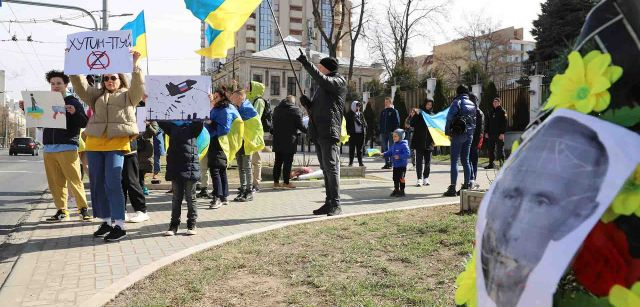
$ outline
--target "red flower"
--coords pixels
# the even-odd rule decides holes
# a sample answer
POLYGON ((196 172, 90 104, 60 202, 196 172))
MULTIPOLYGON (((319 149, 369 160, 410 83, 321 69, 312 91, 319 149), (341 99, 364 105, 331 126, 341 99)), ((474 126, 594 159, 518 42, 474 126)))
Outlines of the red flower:
POLYGON ((577 279, 585 288, 594 294, 600 296, 608 296, 610 288, 617 284, 622 285, 628 288, 640 276, 637 276, 637 270, 632 270, 633 259, 629 252, 628 244, 625 233, 619 229, 614 223, 606 223, 598 222, 586 239, 573 264, 573 269, 577 279))

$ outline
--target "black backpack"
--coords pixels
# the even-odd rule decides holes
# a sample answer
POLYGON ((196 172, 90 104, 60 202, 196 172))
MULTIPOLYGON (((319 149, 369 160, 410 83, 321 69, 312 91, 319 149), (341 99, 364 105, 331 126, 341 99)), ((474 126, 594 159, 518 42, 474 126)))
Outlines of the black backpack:
POLYGON ((264 102, 264 108, 263 113, 261 117, 261 122, 263 127, 263 131, 265 132, 269 132, 271 131, 273 127, 272 118, 272 111, 270 103, 265 100, 261 97, 258 97, 254 99, 253 105, 255 106, 255 103, 258 99, 262 99, 264 102))
POLYGON ((450 128, 450 135, 452 136, 456 136, 463 135, 466 131, 468 122, 472 121, 469 117, 461 114, 462 104, 462 99, 458 99, 459 107, 458 112, 452 121, 450 128))

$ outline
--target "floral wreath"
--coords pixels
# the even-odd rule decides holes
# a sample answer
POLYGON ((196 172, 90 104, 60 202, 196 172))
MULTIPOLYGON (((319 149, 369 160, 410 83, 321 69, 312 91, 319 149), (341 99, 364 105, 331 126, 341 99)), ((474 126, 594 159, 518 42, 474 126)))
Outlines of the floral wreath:
MULTIPOLYGON (((627 180, 604 214, 588 235, 576 255, 568 271, 560 282, 554 296, 554 306, 568 307, 573 306, 588 306, 640 307, 640 164, 627 180)), ((613 109, 601 114, 611 103, 610 87, 622 77, 624 71, 621 67, 613 65, 611 55, 595 50, 583 56, 575 50, 568 55, 569 64, 564 74, 556 75, 550 84, 551 94, 544 108, 545 110, 570 109, 627 127, 632 127, 640 122, 640 107, 613 109)), ((474 251, 463 272, 456 278, 455 304, 461 306, 478 307, 476 279, 476 256, 474 251)), ((519 145, 517 141, 513 147, 514 152, 519 145)))

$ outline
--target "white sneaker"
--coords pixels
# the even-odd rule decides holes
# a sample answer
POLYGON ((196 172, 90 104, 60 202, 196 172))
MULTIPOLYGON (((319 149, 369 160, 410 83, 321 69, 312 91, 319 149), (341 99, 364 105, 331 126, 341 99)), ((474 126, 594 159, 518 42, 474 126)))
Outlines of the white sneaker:
POLYGON ((130 222, 131 220, 131 216, 129 215, 125 212, 125 222, 130 222))
POLYGON ((129 220, 129 222, 134 223, 140 223, 149 220, 149 218, 148 214, 145 213, 140 211, 137 211, 133 217, 129 220))
POLYGON ((220 209, 218 208, 222 207, 223 203, 219 200, 218 199, 214 202, 216 203, 211 203, 209 207, 209 209, 220 209))
POLYGON ((472 189, 475 190, 479 189, 480 187, 479 183, 474 181, 472 185, 472 189))
POLYGON ((420 178, 417 179, 416 187, 421 187, 423 183, 422 179, 420 178))
POLYGON ((423 181, 423 185, 425 186, 429 186, 430 184, 429 180, 428 178, 424 178, 423 181))

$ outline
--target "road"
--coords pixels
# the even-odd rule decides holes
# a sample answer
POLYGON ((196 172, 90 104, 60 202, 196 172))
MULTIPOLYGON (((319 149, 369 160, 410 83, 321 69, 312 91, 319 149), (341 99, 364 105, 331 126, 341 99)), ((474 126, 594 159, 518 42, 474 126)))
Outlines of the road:
POLYGON ((30 207, 33 202, 39 200, 44 191, 47 187, 47 182, 43 163, 42 156, 30 156, 26 155, 10 156, 7 150, 3 149, 0 152, 0 245, 4 242, 8 234, 20 220, 30 207))

